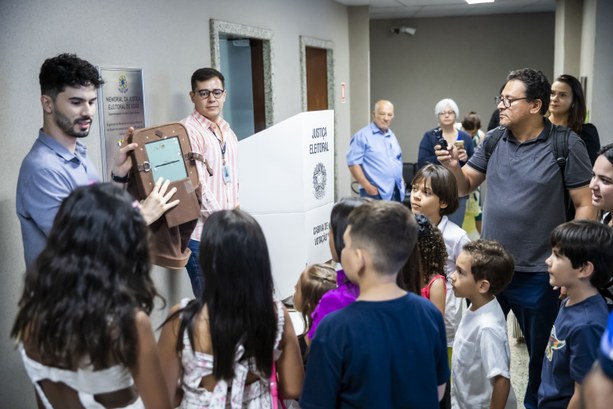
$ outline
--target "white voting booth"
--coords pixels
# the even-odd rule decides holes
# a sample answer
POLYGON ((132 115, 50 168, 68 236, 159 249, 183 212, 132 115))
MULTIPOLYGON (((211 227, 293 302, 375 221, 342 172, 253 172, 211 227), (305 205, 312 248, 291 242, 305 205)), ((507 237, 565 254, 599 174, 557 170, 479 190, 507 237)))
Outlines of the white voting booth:
POLYGON ((293 294, 295 284, 301 272, 307 264, 326 261, 331 259, 328 240, 330 212, 334 203, 334 112, 329 110, 301 113, 239 142, 240 207, 256 218, 263 230, 268 244, 276 290, 276 298, 285 299, 293 294))

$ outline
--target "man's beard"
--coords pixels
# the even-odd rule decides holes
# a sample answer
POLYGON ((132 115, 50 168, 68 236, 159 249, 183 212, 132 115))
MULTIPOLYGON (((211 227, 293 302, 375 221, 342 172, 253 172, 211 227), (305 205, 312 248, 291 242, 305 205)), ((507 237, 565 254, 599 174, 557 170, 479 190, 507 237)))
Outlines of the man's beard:
POLYGON ((59 112, 55 111, 53 115, 57 125, 63 131, 67 134, 73 137, 80 138, 87 137, 91 128, 91 122, 92 118, 88 117, 80 117, 72 123, 66 116, 59 112), (75 131, 75 126, 78 126, 77 122, 83 120, 90 120, 90 126, 84 131, 75 131))

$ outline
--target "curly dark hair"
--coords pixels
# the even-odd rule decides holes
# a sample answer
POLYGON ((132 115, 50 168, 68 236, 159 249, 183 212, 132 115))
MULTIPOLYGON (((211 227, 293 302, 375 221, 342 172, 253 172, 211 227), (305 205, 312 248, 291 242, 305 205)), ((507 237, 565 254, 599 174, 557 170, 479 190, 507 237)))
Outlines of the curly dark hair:
POLYGON ((397 284, 403 289, 417 294, 421 294, 421 288, 428 284, 432 277, 439 274, 445 276, 445 267, 447 256, 447 251, 441 231, 435 226, 430 221, 425 215, 415 215, 416 220, 419 227, 417 243, 410 256, 398 275, 397 284))
POLYGON ((540 112, 543 116, 547 111, 549 106, 551 90, 551 86, 548 80, 542 71, 529 68, 522 68, 524 69, 515 70, 510 72, 507 77, 507 82, 514 80, 521 81, 525 87, 525 95, 528 101, 540 100, 542 104, 540 112))
POLYGON ((139 209, 130 194, 111 184, 102 183, 75 189, 63 202, 55 219, 45 248, 26 273, 24 290, 19 303, 19 310, 11 332, 12 337, 24 343, 27 349, 36 350, 44 364, 74 370, 85 356, 97 371, 121 363, 131 368, 135 363, 137 352, 137 333, 135 323, 136 311, 140 309, 149 314, 158 295, 151 279, 148 238, 148 228, 139 209))
POLYGON ((65 90, 66 86, 76 87, 79 86, 88 86, 92 85, 97 89, 105 83, 100 76, 98 70, 91 64, 87 61, 79 58, 74 54, 63 53, 57 56, 45 60, 41 67, 39 78, 41 89, 41 94, 50 96, 51 98, 55 99, 57 95, 65 90))

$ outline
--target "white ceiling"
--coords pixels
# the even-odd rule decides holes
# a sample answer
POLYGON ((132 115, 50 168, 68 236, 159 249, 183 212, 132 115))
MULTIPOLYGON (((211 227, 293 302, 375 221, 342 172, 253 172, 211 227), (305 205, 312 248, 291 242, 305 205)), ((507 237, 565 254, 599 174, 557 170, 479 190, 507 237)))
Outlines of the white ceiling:
POLYGON ((523 13, 546 12, 555 12, 555 0, 497 0, 493 3, 489 3, 470 5, 464 0, 333 0, 347 6, 369 6, 370 19, 410 18, 431 17, 466 16, 477 15, 523 13))

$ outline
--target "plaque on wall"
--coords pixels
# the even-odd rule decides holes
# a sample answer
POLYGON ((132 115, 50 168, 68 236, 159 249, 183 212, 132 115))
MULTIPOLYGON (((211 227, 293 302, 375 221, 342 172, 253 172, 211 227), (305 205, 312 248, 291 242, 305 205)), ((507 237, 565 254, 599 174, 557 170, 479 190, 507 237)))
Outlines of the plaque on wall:
POLYGON ((98 107, 100 128, 103 180, 109 181, 114 159, 120 144, 127 136, 127 129, 132 126, 136 129, 145 127, 144 92, 142 69, 138 68, 106 67, 98 66, 99 74, 105 82, 98 90, 98 107))

